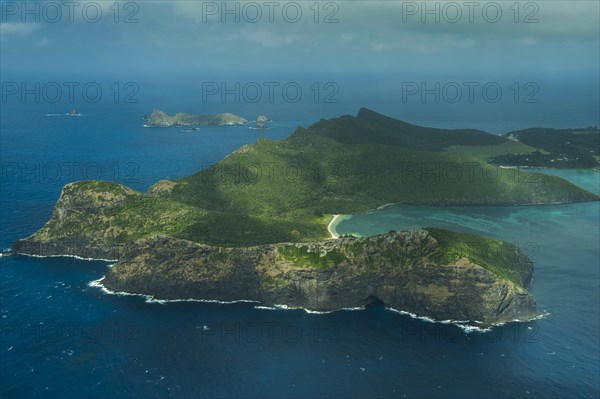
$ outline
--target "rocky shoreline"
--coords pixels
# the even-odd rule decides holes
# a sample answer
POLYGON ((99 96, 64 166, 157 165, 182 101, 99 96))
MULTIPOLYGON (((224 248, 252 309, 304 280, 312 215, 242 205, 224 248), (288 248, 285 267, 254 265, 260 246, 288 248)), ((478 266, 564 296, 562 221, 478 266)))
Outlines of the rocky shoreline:
POLYGON ((533 272, 533 263, 515 248, 508 247, 508 251, 515 251, 518 274, 517 282, 500 277, 484 267, 462 258, 452 262, 439 262, 441 245, 429 230, 419 229, 364 238, 351 237, 308 243, 290 243, 234 248, 216 247, 164 236, 135 242, 111 251, 95 249, 85 244, 77 250, 71 241, 63 246, 58 242, 40 246, 28 245, 25 240, 16 245, 12 252, 33 253, 43 249, 42 255, 59 255, 61 250, 70 249, 69 253, 83 257, 108 259, 117 255, 119 261, 110 268, 102 283, 110 291, 146 295, 161 300, 192 299, 225 302, 248 300, 260 302, 264 306, 283 305, 323 312, 361 307, 378 300, 388 307, 437 320, 469 320, 483 327, 514 320, 529 320, 539 316, 534 299, 527 291, 533 272))

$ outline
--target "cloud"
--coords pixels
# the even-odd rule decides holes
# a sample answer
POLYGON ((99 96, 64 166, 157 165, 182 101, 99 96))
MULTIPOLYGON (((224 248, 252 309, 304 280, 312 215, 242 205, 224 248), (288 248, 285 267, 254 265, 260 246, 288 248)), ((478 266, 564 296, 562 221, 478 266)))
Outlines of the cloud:
POLYGON ((248 26, 243 28, 240 38, 249 42, 250 44, 265 47, 278 47, 289 46, 304 43, 306 35, 300 34, 286 34, 276 35, 271 31, 258 26, 248 26))
POLYGON ((38 47, 44 47, 52 44, 53 42, 54 41, 46 37, 44 37, 35 44, 38 47))
MULTIPOLYGON (((242 14, 237 15, 214 13, 214 6, 223 7, 223 1, 196 2, 175 0, 168 2, 139 2, 138 23, 123 23, 127 11, 121 8, 120 23, 113 23, 114 12, 108 9, 99 23, 61 21, 55 24, 24 24, 10 21, 1 25, 3 54, 16 56, 2 63, 18 70, 22 57, 28 54, 32 59, 60 60, 58 53, 75 58, 99 68, 104 62, 112 64, 116 56, 122 68, 170 68, 195 70, 302 71, 306 69, 340 71, 391 71, 412 69, 418 72, 440 68, 471 69, 478 71, 489 71, 512 66, 521 70, 538 68, 542 59, 545 66, 560 70, 567 65, 576 65, 589 69, 598 66, 599 25, 597 20, 600 3, 585 1, 519 2, 518 16, 513 9, 515 2, 478 2, 471 21, 464 1, 447 2, 397 1, 278 2, 271 22, 267 7, 262 8, 262 18, 256 22, 245 21, 250 14, 243 15, 244 4, 265 4, 270 2, 236 2, 242 14), (283 6, 290 3, 300 4, 303 12, 301 20, 291 24, 282 13, 283 6), (501 5, 502 15, 498 22, 489 22, 494 16, 491 9, 483 15, 483 5, 492 3, 501 5), (461 18, 453 23, 449 8, 453 3, 461 6, 461 18), (44 38, 32 34, 39 26, 43 27, 44 38), (324 23, 327 16, 332 16, 338 23, 324 23), (3 41, 7 37, 24 37, 20 40, 3 41), (439 10, 431 14, 422 5, 439 10), (314 12, 316 3, 320 7, 318 16, 314 12), (51 46, 59 42, 68 46, 51 46), (334 3, 338 8, 325 8, 334 3)), ((227 6, 229 12, 234 7, 230 1, 227 6)), ((103 6, 114 4, 106 1, 103 6)))
POLYGON ((203 2, 175 1, 144 6, 140 14, 140 29, 152 18, 160 22, 160 29, 147 33, 154 45, 166 51, 181 52, 197 51, 209 59, 225 56, 242 56, 252 64, 257 56, 268 64, 301 68, 307 54, 319 59, 322 65, 343 65, 343 69, 360 68, 362 64, 381 65, 416 61, 427 62, 424 57, 443 59, 450 57, 478 60, 483 52, 499 60, 506 58, 506 54, 525 59, 533 50, 554 58, 552 49, 565 44, 597 46, 599 34, 598 23, 599 3, 585 1, 519 2, 516 9, 513 2, 470 2, 477 4, 471 14, 466 2, 448 1, 425 2, 419 1, 371 1, 301 2, 302 18, 296 23, 287 22, 282 12, 286 2, 277 2, 270 22, 268 7, 262 7, 262 17, 256 22, 248 22, 243 12, 245 4, 261 5, 265 2, 245 1, 228 3, 226 11, 222 2, 203 2), (460 18, 456 19, 450 8, 457 4, 460 8, 460 18), (485 4, 495 4, 500 6, 498 21, 494 21, 496 10, 485 4), (338 23, 324 23, 324 19, 331 13, 338 23), (314 12, 315 3, 321 8, 317 18, 314 12), (272 50, 277 50, 280 59, 274 59, 272 50), (338 8, 324 8, 334 2, 338 8))
POLYGON ((316 3, 321 7, 318 17, 314 11, 314 3, 302 3, 302 17, 298 23, 287 23, 284 17, 283 7, 286 3, 274 2, 280 5, 273 12, 273 22, 268 21, 269 9, 262 6, 262 16, 257 23, 244 22, 244 4, 262 4, 252 1, 236 1, 238 13, 227 14, 221 2, 200 2, 174 1, 168 5, 179 23, 183 20, 193 24, 215 27, 219 30, 237 30, 240 26, 259 25, 270 32, 273 38, 301 28, 305 36, 325 38, 331 35, 338 39, 345 32, 351 31, 362 37, 368 36, 387 47, 400 36, 409 32, 416 32, 428 37, 451 35, 461 42, 467 39, 480 42, 492 39, 517 40, 525 36, 539 41, 550 40, 597 40, 599 32, 597 17, 600 11, 600 3, 584 1, 520 2, 517 7, 514 2, 473 2, 439 1, 426 3, 418 1, 349 1, 329 2, 337 4, 337 9, 324 9, 326 2, 316 3), (331 24, 323 23, 328 14, 340 22, 331 24), (236 15, 241 22, 235 23, 236 15), (471 6, 464 5, 470 3, 476 4, 471 6))
POLYGON ((30 35, 36 31, 40 28, 39 24, 29 23, 7 22, 3 23, 0 23, 0 39, 5 40, 11 36, 16 36, 25 37, 30 35))

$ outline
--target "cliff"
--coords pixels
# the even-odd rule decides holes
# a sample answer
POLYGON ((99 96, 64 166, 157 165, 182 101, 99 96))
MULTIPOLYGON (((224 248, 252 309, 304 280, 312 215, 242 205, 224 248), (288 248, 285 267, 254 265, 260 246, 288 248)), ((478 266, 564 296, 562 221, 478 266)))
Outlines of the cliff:
MULTIPOLYGON (((346 116, 319 122, 307 129, 299 128, 287 139, 279 141, 260 139, 256 144, 244 146, 215 165, 183 179, 159 181, 144 194, 113 182, 85 181, 66 184, 50 219, 38 232, 13 244, 13 252, 40 255, 67 255, 120 260, 106 276, 105 283, 109 289, 154 295, 160 298, 192 298, 228 301, 243 299, 323 310, 360 306, 376 297, 388 306, 439 319, 465 319, 494 323, 515 318, 525 319, 535 315, 535 303, 526 290, 533 270, 531 263, 511 245, 491 239, 435 229, 419 230, 361 239, 351 238, 325 241, 330 214, 355 214, 389 203, 475 205, 544 204, 599 200, 598 196, 555 176, 495 168, 489 175, 490 166, 480 154, 503 154, 516 147, 509 139, 470 129, 450 130, 416 126, 363 109, 356 117, 346 116)), ((188 116, 171 119, 156 110, 157 124, 192 123, 188 116)))
POLYGON ((127 247, 121 260, 110 269, 102 283, 110 290, 151 295, 161 299, 183 299, 190 298, 221 301, 254 300, 268 306, 280 304, 320 311, 328 311, 362 306, 376 299, 381 300, 386 306, 441 320, 481 321, 486 325, 516 319, 527 319, 537 316, 535 302, 525 289, 531 279, 533 265, 516 247, 499 241, 468 235, 462 235, 437 229, 397 232, 366 238, 350 238, 301 244, 291 243, 241 248, 221 248, 165 237, 139 241, 127 247))

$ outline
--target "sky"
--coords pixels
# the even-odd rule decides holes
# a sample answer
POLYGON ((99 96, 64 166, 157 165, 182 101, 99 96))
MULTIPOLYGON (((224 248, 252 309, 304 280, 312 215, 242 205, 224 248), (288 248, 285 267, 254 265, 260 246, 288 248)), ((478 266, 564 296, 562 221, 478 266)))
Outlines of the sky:
POLYGON ((139 1, 127 2, 99 1, 15 2, 2 0, 0 25, 1 65, 4 72, 24 71, 41 72, 144 74, 151 76, 199 71, 243 73, 321 73, 408 74, 486 75, 535 74, 539 76, 562 74, 587 75, 599 70, 599 1, 555 1, 519 2, 516 8, 513 1, 479 2, 329 1, 255 1, 206 2, 202 1, 139 1))
MULTIPOLYGON (((497 132, 531 126, 583 126, 600 124, 600 1, 333 1, 34 1, 20 2, 0 0, 0 73, 5 95, 4 82, 39 81, 107 82, 102 93, 111 93, 111 82, 119 82, 120 102, 129 91, 124 89, 126 82, 134 82, 149 113, 154 106, 172 112, 250 112, 278 112, 273 103, 266 101, 265 82, 280 82, 278 96, 283 98, 281 87, 287 82, 302 82, 304 108, 290 100, 280 101, 282 115, 308 114, 317 118, 356 112, 363 105, 415 123, 449 126, 473 126, 497 132), (241 102, 223 95, 223 90, 204 101, 206 81, 229 85, 259 82, 263 91, 259 105, 244 97, 241 102), (502 90, 501 102, 489 101, 483 88, 491 82, 502 90), (476 81, 475 102, 469 102, 469 85, 476 81), (461 90, 458 105, 452 99, 456 86, 461 90), (425 94, 434 87, 436 95, 425 94), (328 94, 336 101, 326 103, 328 94)), ((10 99, 20 99, 18 92, 10 99)), ((76 100, 72 105, 82 107, 76 100)))

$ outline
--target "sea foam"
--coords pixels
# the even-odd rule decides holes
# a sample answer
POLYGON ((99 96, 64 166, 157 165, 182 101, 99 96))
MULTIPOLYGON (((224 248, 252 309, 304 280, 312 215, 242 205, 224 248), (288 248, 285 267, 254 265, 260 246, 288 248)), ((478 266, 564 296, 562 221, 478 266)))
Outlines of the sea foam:
POLYGON ((115 259, 93 258, 87 258, 75 255, 68 255, 64 254, 54 255, 41 255, 33 254, 21 253, 17 252, 16 254, 19 255, 32 257, 39 258, 46 258, 65 257, 72 258, 80 260, 89 261, 94 261, 113 262, 117 262, 118 260, 119 259, 115 259))

